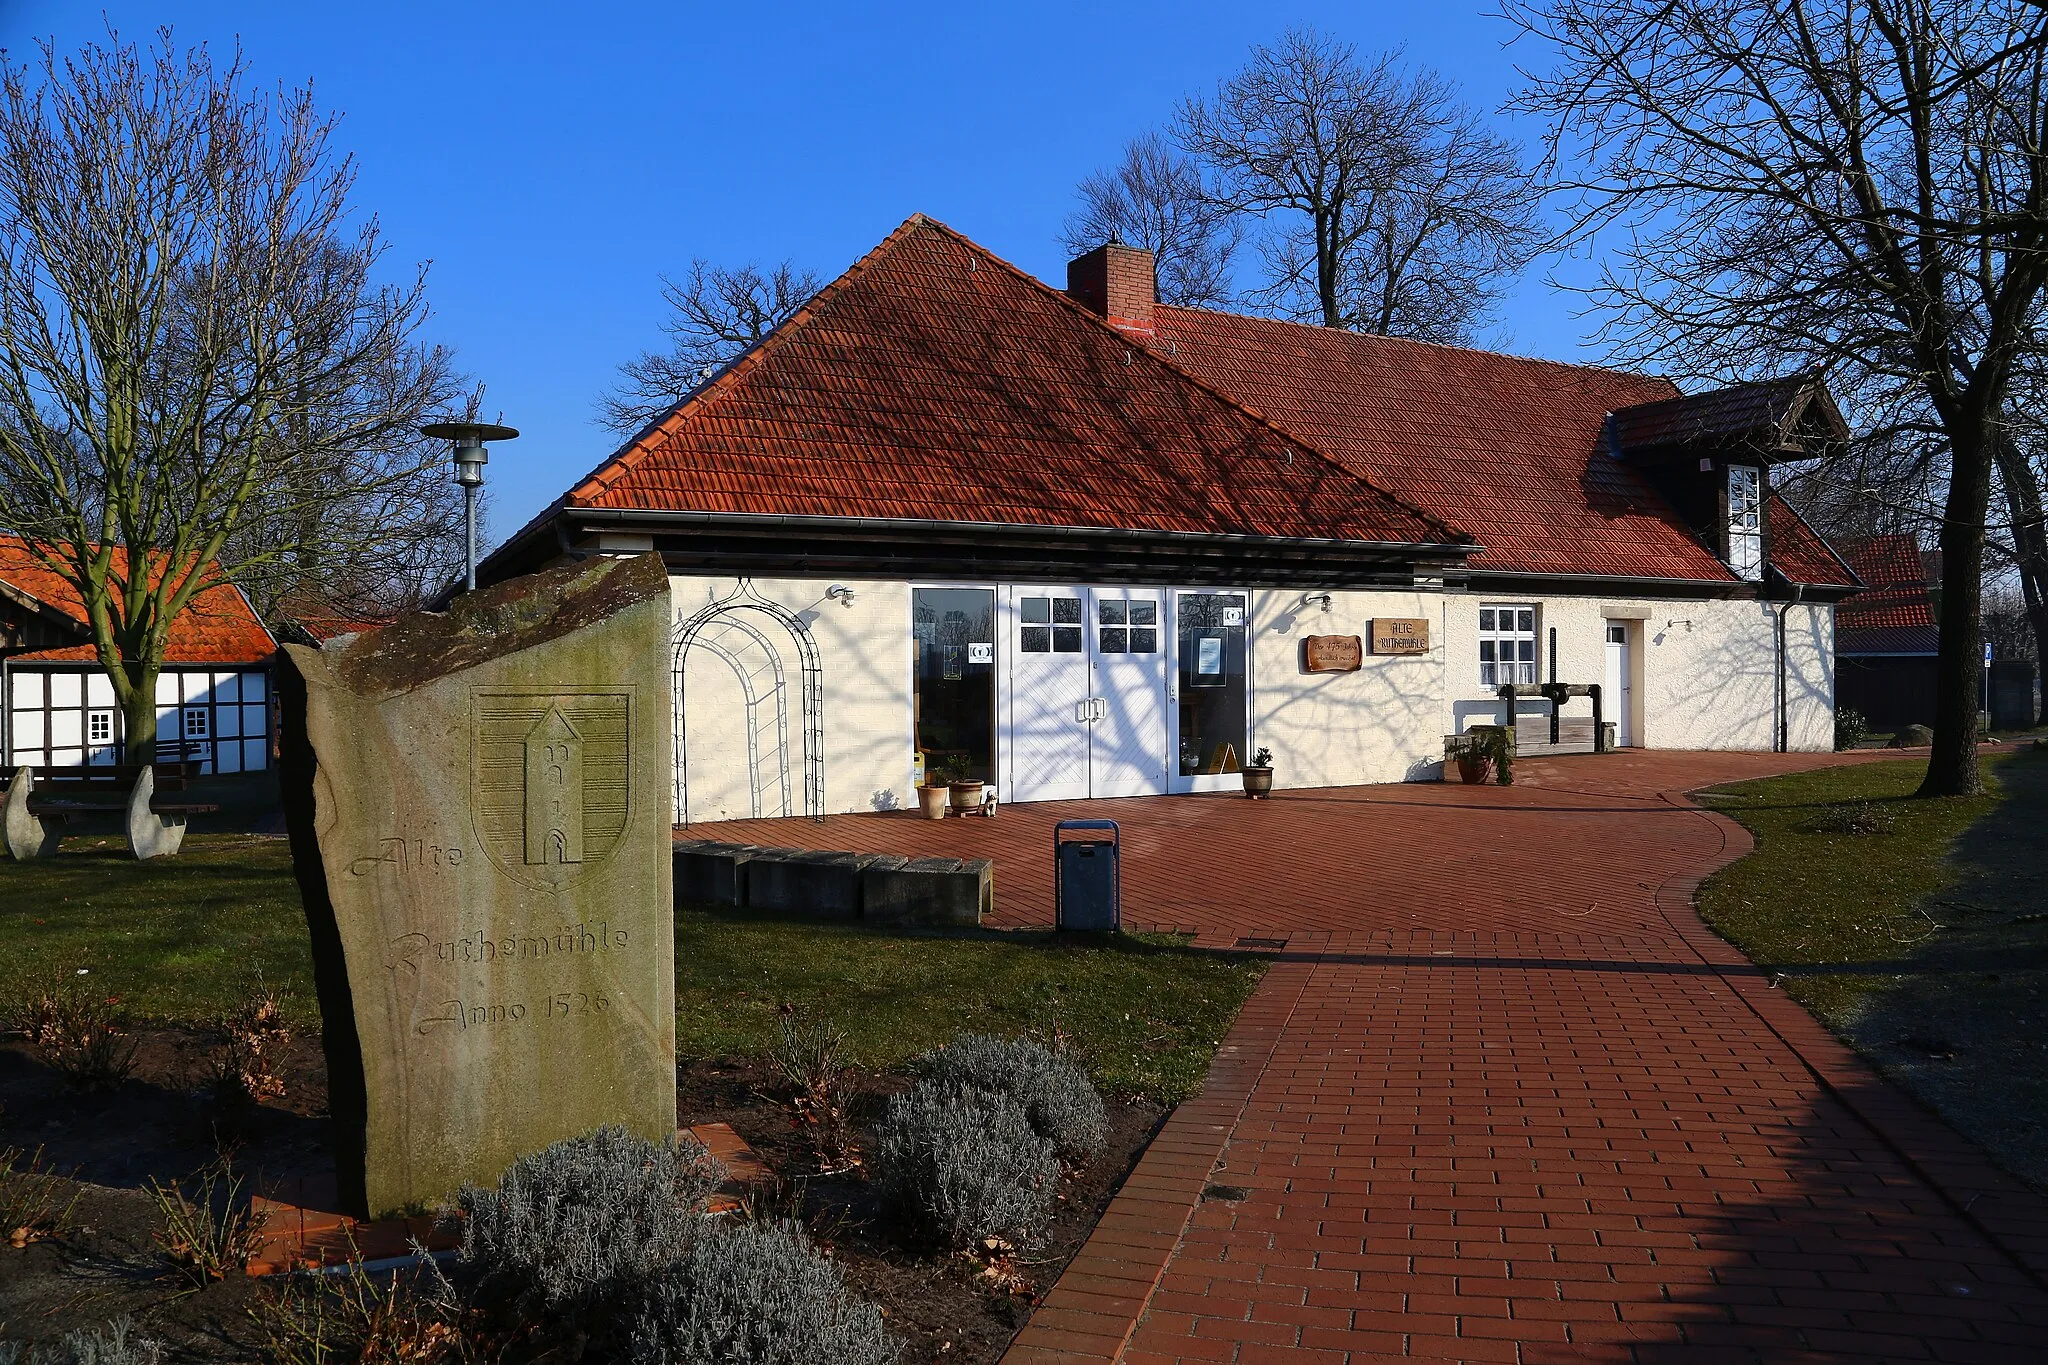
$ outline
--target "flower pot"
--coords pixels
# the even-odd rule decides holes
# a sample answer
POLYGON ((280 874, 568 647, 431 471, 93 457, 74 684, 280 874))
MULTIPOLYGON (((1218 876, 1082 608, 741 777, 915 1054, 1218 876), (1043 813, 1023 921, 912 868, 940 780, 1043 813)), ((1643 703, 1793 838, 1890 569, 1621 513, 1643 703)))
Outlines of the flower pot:
POLYGON ((918 798, 923 815, 928 819, 939 820, 945 818, 950 789, 946 786, 927 786, 917 787, 918 798))
POLYGON ((1245 793, 1249 798, 1257 799, 1269 793, 1272 787, 1273 771, 1271 767, 1254 767, 1246 766, 1241 771, 1245 793))
POLYGON ((951 804, 954 810, 967 813, 978 809, 982 803, 982 794, 985 784, 980 780, 970 780, 950 784, 951 804))
POLYGON ((1485 756, 1474 754, 1460 754, 1455 761, 1462 783, 1470 785, 1480 784, 1485 781, 1491 763, 1485 756))

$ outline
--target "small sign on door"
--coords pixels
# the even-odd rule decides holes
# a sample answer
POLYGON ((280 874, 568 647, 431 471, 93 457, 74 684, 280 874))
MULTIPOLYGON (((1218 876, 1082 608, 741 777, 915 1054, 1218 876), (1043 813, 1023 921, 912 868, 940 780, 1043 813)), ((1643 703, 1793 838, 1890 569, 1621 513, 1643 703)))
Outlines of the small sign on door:
POLYGON ((968 646, 968 664, 991 664, 993 660, 993 642, 970 642, 968 646))
POLYGON ((1243 607, 1233 607, 1222 608, 1222 625, 1226 627, 1242 627, 1245 622, 1245 612, 1243 607))

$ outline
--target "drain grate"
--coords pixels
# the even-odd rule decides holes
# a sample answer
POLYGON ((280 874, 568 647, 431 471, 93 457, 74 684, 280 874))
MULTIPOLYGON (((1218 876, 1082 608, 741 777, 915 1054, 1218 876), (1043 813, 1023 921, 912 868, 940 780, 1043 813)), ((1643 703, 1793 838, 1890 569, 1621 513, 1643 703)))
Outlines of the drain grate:
POLYGON ((1282 938, 1260 937, 1239 937, 1234 946, 1241 948, 1268 949, 1284 949, 1287 945, 1287 940, 1282 938))

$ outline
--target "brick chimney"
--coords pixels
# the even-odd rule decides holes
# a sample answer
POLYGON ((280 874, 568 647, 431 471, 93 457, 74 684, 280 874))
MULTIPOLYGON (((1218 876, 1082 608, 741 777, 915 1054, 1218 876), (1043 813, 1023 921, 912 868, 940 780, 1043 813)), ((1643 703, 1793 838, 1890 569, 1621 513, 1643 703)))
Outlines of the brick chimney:
POLYGON ((1155 336, 1154 308, 1156 299, 1155 260, 1151 251, 1111 242, 1069 262, 1067 290, 1071 298, 1128 334, 1148 344, 1155 336))

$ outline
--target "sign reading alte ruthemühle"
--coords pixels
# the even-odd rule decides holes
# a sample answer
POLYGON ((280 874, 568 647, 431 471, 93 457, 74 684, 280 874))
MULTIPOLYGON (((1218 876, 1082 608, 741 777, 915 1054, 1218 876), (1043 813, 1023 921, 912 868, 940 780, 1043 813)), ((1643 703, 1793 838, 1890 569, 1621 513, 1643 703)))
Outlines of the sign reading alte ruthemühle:
POLYGON ((676 1112, 669 774, 668 579, 656 555, 561 567, 458 598, 445 615, 421 614, 314 649, 287 645, 278 681, 285 722, 281 770, 293 855, 311 929, 344 1202, 356 1213, 380 1214, 445 1198, 465 1182, 492 1183, 515 1157, 608 1123, 657 1139, 674 1132, 676 1112))
POLYGON ((1426 654, 1429 650, 1429 621, 1425 618, 1374 618, 1372 622, 1372 652, 1376 655, 1401 655, 1426 654))

